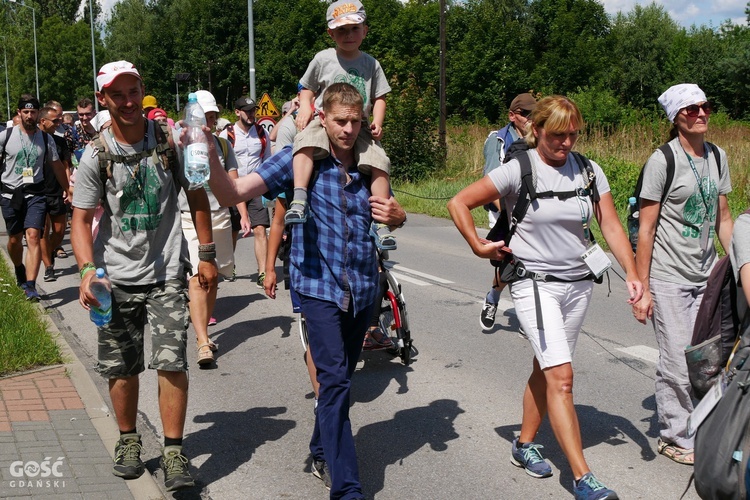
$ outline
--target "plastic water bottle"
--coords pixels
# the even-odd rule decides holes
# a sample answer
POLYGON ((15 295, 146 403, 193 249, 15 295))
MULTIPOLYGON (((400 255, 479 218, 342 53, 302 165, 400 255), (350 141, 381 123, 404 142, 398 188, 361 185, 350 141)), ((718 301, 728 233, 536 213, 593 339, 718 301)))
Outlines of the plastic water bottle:
POLYGON ((91 305, 90 310, 90 318, 92 322, 98 326, 104 326, 110 322, 112 315, 112 306, 111 283, 103 268, 98 268, 94 277, 91 282, 90 287, 92 293, 100 304, 98 307, 91 305))
POLYGON ((188 97, 188 102, 185 108, 184 126, 187 130, 184 163, 185 176, 193 185, 202 185, 210 178, 210 169, 208 157, 208 146, 205 134, 201 127, 206 125, 205 112, 198 102, 196 93, 190 93, 188 97))
POLYGON ((631 196, 628 201, 629 202, 627 222, 628 224, 628 230, 629 238, 633 251, 635 251, 638 242, 639 222, 639 211, 637 205, 637 198, 631 196))

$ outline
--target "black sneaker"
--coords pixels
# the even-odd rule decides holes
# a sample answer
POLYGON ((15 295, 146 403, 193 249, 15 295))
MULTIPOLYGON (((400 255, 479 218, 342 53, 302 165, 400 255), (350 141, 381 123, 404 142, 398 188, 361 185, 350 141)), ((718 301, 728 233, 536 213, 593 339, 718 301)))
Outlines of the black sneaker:
POLYGON ((480 316, 480 324, 483 331, 488 331, 494 326, 495 322, 495 318, 497 310, 498 304, 493 304, 485 300, 480 316))
POLYGON ((125 479, 135 479, 141 476, 145 469, 144 464, 140 457, 142 446, 140 435, 136 433, 122 434, 115 447, 115 454, 113 472, 114 475, 125 479))
POLYGON ((45 269, 44 277, 43 278, 45 282, 49 282, 56 281, 56 278, 53 266, 47 266, 45 269))
POLYGON ((329 490, 331 489, 331 479, 329 469, 327 463, 323 460, 319 460, 313 459, 312 466, 311 466, 313 475, 318 478, 322 480, 326 488, 329 490))
POLYGON ((262 273, 259 273, 256 283, 257 287, 263 289, 264 287, 264 282, 266 274, 265 272, 260 272, 262 273))
POLYGON ((186 456, 182 454, 182 446, 168 446, 163 449, 160 465, 164 473, 164 483, 167 491, 173 491, 194 486, 195 483, 189 471, 189 460, 186 456))

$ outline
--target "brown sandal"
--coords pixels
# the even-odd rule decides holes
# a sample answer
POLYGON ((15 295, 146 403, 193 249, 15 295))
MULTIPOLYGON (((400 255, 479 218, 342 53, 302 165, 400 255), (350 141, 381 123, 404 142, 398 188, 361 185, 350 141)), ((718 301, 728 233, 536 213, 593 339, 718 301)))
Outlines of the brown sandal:
POLYGON ((206 343, 198 345, 198 364, 201 365, 210 364, 214 362, 214 356, 211 347, 210 343, 206 343))
POLYGON ((694 465, 694 450, 690 449, 682 448, 676 445, 664 442, 660 437, 657 443, 657 452, 678 463, 688 465, 694 465))

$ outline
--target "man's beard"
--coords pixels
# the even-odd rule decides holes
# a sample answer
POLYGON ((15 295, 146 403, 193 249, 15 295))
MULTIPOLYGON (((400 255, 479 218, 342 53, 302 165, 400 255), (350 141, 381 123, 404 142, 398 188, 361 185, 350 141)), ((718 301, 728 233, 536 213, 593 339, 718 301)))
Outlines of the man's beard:
POLYGON ((34 122, 29 123, 25 120, 22 120, 22 125, 25 130, 26 131, 30 133, 35 132, 37 128, 37 124, 34 122))

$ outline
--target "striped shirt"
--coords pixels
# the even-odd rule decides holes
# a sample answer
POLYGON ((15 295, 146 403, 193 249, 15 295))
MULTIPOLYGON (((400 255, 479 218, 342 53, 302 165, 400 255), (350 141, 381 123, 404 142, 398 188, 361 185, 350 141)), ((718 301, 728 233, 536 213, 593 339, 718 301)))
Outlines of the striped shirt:
MULTIPOLYGON (((376 298, 378 279, 377 261, 374 242, 368 231, 372 222, 370 202, 369 178, 362 176, 354 165, 347 171, 333 155, 316 163, 318 173, 308 190, 308 199, 310 215, 305 223, 293 225, 293 242, 290 261, 290 275, 292 286, 299 294, 335 303, 341 310, 347 311, 351 305, 355 314, 367 308, 376 298), (347 184, 347 172, 351 178, 347 184)), ((289 145, 276 153, 256 170, 268 187, 271 199, 293 186, 292 149, 289 145)))

